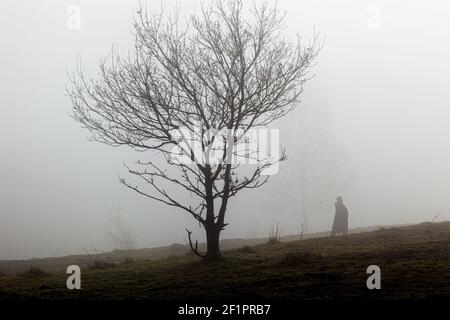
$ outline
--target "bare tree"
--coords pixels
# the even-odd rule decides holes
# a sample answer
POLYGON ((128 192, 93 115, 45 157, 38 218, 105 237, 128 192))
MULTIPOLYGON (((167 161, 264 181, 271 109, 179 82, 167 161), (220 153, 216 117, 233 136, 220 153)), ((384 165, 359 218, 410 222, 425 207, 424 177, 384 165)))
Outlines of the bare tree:
POLYGON ((334 138, 334 133, 331 129, 327 114, 329 110, 303 108, 296 111, 297 117, 293 119, 295 123, 290 126, 292 138, 296 149, 294 156, 289 159, 292 165, 283 169, 286 178, 284 182, 288 187, 289 192, 285 194, 291 202, 298 205, 301 213, 300 232, 305 233, 310 233, 310 219, 313 214, 329 209, 335 197, 349 183, 350 177, 349 169, 346 164, 345 151, 337 143, 334 138))
POLYGON ((115 212, 112 212, 108 220, 108 224, 105 227, 106 234, 111 241, 115 244, 116 248, 125 250, 130 251, 136 248, 136 240, 133 234, 131 227, 124 224, 121 218, 119 209, 116 209, 115 212))
POLYGON ((139 8, 135 21, 135 50, 126 58, 122 58, 113 50, 110 58, 100 63, 99 80, 88 79, 80 67, 71 78, 73 88, 67 89, 73 105, 73 117, 91 132, 93 140, 113 146, 128 146, 138 151, 155 151, 164 157, 165 162, 137 161, 134 167, 126 166, 130 175, 139 178, 149 190, 131 183, 129 179, 121 178, 121 183, 140 194, 170 206, 182 209, 193 217, 206 230, 207 252, 201 254, 191 239, 191 231, 187 230, 191 248, 197 255, 210 259, 220 258, 219 241, 220 233, 226 226, 225 215, 229 199, 242 190, 261 187, 268 180, 263 171, 285 158, 284 152, 278 158, 255 156, 254 152, 243 151, 237 146, 248 143, 247 133, 254 128, 265 127, 286 114, 295 107, 319 50, 317 34, 305 45, 299 36, 294 42, 281 35, 286 15, 266 3, 260 6, 254 5, 248 11, 250 17, 243 19, 243 2, 239 0, 224 1, 215 1, 202 7, 200 13, 192 16, 183 24, 178 17, 178 11, 167 15, 162 12, 152 15, 139 8), (238 159, 253 159, 256 164, 251 170, 243 169, 238 159), (177 187, 192 196, 187 202, 175 191, 177 187), (176 168, 180 172, 174 173, 170 168, 176 168), (180 156, 190 161, 180 161, 180 156))

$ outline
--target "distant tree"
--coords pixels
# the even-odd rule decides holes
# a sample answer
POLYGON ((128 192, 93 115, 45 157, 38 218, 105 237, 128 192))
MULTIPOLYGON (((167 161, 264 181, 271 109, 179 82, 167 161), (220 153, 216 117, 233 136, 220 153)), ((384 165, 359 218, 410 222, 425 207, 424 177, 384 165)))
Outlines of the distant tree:
POLYGON ((296 111, 290 124, 290 138, 295 149, 293 156, 289 158, 290 166, 283 167, 283 173, 286 177, 283 182, 288 188, 283 194, 289 198, 290 202, 295 204, 300 209, 300 233, 309 233, 311 229, 310 219, 315 214, 333 207, 333 202, 336 196, 344 189, 348 188, 351 179, 345 152, 336 142, 328 114, 330 110, 303 108, 296 111))
POLYGON ((124 224, 121 218, 119 209, 115 210, 117 211, 111 213, 106 226, 105 227, 107 236, 114 244, 117 249, 132 250, 136 248, 136 239, 133 234, 131 227, 124 224))
POLYGON ((206 229, 207 251, 201 254, 191 239, 191 232, 187 229, 190 247, 197 255, 210 259, 220 258, 219 238, 221 231, 226 227, 225 214, 230 199, 242 190, 260 187, 268 180, 263 171, 286 157, 283 152, 277 160, 270 157, 253 158, 253 154, 238 151, 240 145, 248 143, 246 133, 255 128, 265 127, 285 115, 295 107, 319 50, 317 33, 306 46, 299 36, 294 42, 281 35, 286 16, 275 7, 271 7, 266 3, 260 6, 253 5, 246 20, 243 16, 243 0, 225 1, 214 1, 210 6, 202 6, 200 14, 194 15, 185 23, 179 22, 178 13, 166 15, 162 12, 151 16, 140 8, 134 23, 135 33, 135 50, 126 58, 121 58, 114 49, 109 59, 100 63, 99 80, 89 80, 80 67, 71 79, 72 87, 68 90, 73 106, 73 117, 92 133, 93 140, 113 146, 127 146, 139 151, 156 151, 165 160, 162 164, 155 161, 138 161, 133 168, 127 166, 130 175, 141 179, 153 191, 147 191, 124 178, 120 179, 121 183, 142 195, 187 212, 206 229), (251 172, 233 161, 237 157, 254 160, 256 164, 251 172), (192 196, 188 203, 182 201, 186 192, 192 196), (179 173, 169 172, 168 167, 178 169, 179 173), (185 193, 175 192, 174 188, 181 188, 185 193), (189 163, 180 160, 180 156, 189 159, 189 163), (209 161, 212 157, 216 159, 221 161, 209 161), (200 146, 200 153, 195 146, 200 146))

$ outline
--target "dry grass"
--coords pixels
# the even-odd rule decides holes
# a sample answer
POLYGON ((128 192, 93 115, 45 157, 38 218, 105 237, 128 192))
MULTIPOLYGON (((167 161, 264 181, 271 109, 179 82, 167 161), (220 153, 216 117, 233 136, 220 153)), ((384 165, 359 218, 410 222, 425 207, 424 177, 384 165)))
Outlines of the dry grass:
POLYGON ((428 223, 408 227, 392 228, 371 232, 331 238, 310 239, 290 242, 267 243, 224 252, 224 260, 214 263, 206 263, 193 256, 184 255, 156 260, 138 260, 105 269, 82 269, 82 290, 69 291, 65 288, 66 270, 41 277, 6 276, 0 283, 0 298, 87 299, 142 299, 165 300, 181 299, 185 301, 193 299, 276 299, 285 300, 346 299, 450 299, 450 222, 434 224, 428 223), (366 267, 372 264, 380 265, 382 273, 382 290, 371 291, 366 288, 366 267))
POLYGON ((31 277, 41 277, 49 275, 47 274, 49 273, 40 268, 35 266, 31 266, 27 271, 23 273, 24 276, 31 277))

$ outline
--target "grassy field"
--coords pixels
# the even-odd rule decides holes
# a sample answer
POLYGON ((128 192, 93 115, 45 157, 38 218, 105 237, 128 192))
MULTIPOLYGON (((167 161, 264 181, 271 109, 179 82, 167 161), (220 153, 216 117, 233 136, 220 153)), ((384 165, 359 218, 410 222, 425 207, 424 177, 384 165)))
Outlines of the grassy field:
POLYGON ((156 260, 134 260, 117 263, 95 265, 82 269, 82 290, 67 290, 65 269, 46 273, 38 269, 14 275, 0 275, 0 299, 143 299, 166 300, 181 299, 185 300, 244 299, 298 300, 387 299, 450 299, 450 222, 438 223, 427 223, 405 227, 384 228, 376 231, 354 234, 333 238, 324 237, 296 241, 260 244, 225 251, 223 261, 211 263, 204 262, 188 253, 156 260), (381 268, 381 290, 368 290, 366 286, 366 267, 374 263, 381 268))

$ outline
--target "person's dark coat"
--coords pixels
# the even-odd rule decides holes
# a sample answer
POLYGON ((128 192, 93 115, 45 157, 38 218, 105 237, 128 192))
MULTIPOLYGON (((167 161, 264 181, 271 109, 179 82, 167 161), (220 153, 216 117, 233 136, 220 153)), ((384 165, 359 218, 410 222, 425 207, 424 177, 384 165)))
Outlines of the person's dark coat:
POLYGON ((345 235, 348 231, 348 211, 346 207, 343 203, 337 202, 335 204, 336 211, 335 209, 335 215, 332 230, 332 234, 341 233, 345 233, 345 235))

